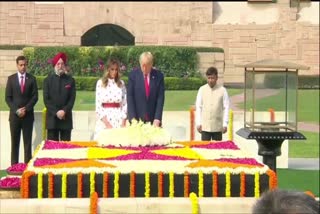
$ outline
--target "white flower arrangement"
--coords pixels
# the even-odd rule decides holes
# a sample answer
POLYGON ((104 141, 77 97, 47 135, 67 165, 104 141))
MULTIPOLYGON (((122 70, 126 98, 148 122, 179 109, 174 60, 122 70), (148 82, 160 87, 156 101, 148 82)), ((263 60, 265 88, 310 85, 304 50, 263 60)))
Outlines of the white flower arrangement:
POLYGON ((120 128, 106 129, 98 133, 96 141, 98 142, 98 145, 103 146, 111 145, 116 146, 149 146, 162 145, 166 145, 171 143, 171 137, 169 133, 165 129, 151 125, 150 123, 144 123, 141 121, 132 120, 132 122, 128 127, 120 128))

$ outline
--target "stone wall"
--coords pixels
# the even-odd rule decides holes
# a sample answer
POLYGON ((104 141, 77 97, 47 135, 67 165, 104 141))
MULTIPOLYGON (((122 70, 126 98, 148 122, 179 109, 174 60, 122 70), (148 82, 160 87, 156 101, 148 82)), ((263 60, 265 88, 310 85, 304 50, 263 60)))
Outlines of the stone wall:
POLYGON ((11 51, 4 50, 0 50, 0 88, 4 88, 7 80, 7 77, 15 72, 16 72, 17 69, 15 59, 16 61, 17 56, 21 55, 22 53, 22 51, 16 50, 9 50, 11 51))
MULTIPOLYGON (((242 2, 238 3, 232 2, 227 3, 219 2, 92 2, 64 2, 47 4, 31 2, 0 2, 0 44, 18 44, 59 46, 72 45, 81 45, 81 36, 94 26, 107 23, 121 26, 134 35, 136 45, 162 45, 218 47, 225 48, 225 57, 224 82, 243 82, 243 69, 235 67, 237 65, 267 58, 277 58, 310 66, 310 70, 300 72, 300 74, 319 74, 319 22, 315 22, 313 17, 320 17, 314 10, 310 10, 315 16, 307 16, 296 8, 290 8, 290 0, 280 0, 275 3, 261 3, 257 4, 242 2), (241 5, 241 10, 237 9, 236 4, 241 5), (252 11, 255 17, 250 16, 252 11), (238 18, 238 22, 233 21, 238 18)), ((302 8, 319 8, 319 4, 313 3, 302 8)))

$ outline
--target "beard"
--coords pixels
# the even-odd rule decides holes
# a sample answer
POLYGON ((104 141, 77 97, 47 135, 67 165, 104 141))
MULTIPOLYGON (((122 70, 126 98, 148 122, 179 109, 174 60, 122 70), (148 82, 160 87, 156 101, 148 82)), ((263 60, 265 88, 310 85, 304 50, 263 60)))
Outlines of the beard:
POLYGON ((65 73, 65 70, 63 69, 56 69, 56 74, 61 75, 65 73))

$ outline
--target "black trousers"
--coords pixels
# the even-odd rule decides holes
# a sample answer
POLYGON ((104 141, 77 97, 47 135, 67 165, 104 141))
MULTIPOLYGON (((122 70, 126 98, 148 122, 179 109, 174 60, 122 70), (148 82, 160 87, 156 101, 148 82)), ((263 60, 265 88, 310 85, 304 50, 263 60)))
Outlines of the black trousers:
POLYGON ((216 140, 218 141, 222 140, 222 132, 208 132, 202 131, 201 134, 201 140, 204 141, 216 140))
POLYGON ((71 130, 54 129, 48 129, 47 132, 47 138, 48 140, 61 141, 70 141, 71 139, 71 130))
POLYGON ((32 140, 33 122, 35 120, 28 118, 30 119, 16 119, 12 121, 10 121, 11 143, 11 165, 18 163, 19 163, 19 152, 20 146, 21 130, 23 134, 24 150, 24 163, 28 163, 32 157, 32 147, 31 149, 32 144, 32 140))

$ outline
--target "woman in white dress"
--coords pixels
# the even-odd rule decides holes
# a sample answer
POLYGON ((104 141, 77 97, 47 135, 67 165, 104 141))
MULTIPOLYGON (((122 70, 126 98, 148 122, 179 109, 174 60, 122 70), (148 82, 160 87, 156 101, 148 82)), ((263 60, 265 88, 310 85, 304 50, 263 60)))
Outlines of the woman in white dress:
POLYGON ((96 115, 97 117, 95 131, 94 135, 94 139, 96 139, 99 132, 105 129, 125 127, 126 124, 127 112, 126 87, 124 81, 120 79, 119 74, 120 65, 119 61, 114 59, 110 59, 107 64, 106 70, 102 78, 97 81, 96 88, 96 115))

